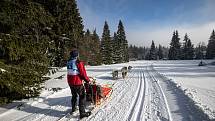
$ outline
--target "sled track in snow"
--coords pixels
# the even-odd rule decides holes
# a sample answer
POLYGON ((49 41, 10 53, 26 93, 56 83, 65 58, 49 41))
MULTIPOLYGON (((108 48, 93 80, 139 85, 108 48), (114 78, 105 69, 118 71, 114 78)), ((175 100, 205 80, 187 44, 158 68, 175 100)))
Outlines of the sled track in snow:
POLYGON ((133 100, 132 105, 129 110, 129 113, 126 120, 128 121, 132 120, 136 121, 137 120, 141 120, 141 119, 143 115, 142 111, 143 111, 145 101, 143 100, 145 100, 146 84, 145 80, 145 76, 143 72, 143 70, 140 70, 138 77, 138 85, 137 90, 135 94, 134 101, 133 100))
MULTIPOLYGON (((110 104, 112 105, 116 105, 120 100, 124 98, 125 94, 124 94, 126 90, 125 88, 121 89, 119 88, 123 88, 122 87, 121 83, 118 83, 119 80, 118 79, 115 84, 113 85, 115 85, 114 89, 120 89, 117 91, 121 90, 120 91, 118 94, 117 98, 111 98, 110 96, 110 100, 109 100, 100 106, 98 107, 100 108, 95 108, 93 112, 92 111, 92 115, 88 118, 85 120, 89 121, 94 119, 96 115, 100 114, 98 113, 103 113, 102 115, 106 116, 104 115, 106 115, 104 111, 103 112, 103 108, 107 107, 105 106, 108 105, 108 102, 115 102, 110 104)), ((133 82, 131 82, 132 80, 130 79, 134 79, 133 78, 136 73, 137 72, 132 71, 131 70, 128 74, 127 78, 125 79, 119 81, 122 81, 124 81, 124 85, 126 85, 126 87, 129 86, 131 85, 129 84, 133 82)), ((118 92, 116 91, 118 90, 113 90, 113 91, 112 93, 118 92)))
MULTIPOLYGON (((150 66, 146 67, 146 72, 148 76, 148 80, 147 82, 151 85, 153 94, 151 94, 152 98, 151 96, 154 106, 151 106, 152 110, 151 110, 152 112, 151 113, 157 116, 156 118, 158 117, 160 121, 161 120, 168 121, 172 121, 172 119, 169 107, 167 101, 166 97, 159 83, 159 81, 156 77, 156 75, 155 77, 156 72, 152 71, 152 66, 150 66), (150 71, 148 68, 150 67, 150 71)), ((153 120, 157 120, 158 119, 151 119, 153 120)))

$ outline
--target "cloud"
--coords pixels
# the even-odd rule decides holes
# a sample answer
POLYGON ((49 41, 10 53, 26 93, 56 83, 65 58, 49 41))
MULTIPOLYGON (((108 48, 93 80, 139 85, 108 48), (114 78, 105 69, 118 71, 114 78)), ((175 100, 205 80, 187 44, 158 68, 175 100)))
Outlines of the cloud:
MULTIPOLYGON (((151 44, 151 40, 154 40, 156 45, 160 44, 164 46, 169 46, 173 33, 174 30, 178 30, 179 34, 179 36, 181 39, 180 41, 181 43, 184 38, 185 33, 187 33, 192 42, 196 45, 200 42, 204 42, 207 43, 211 34, 212 30, 215 29, 215 21, 213 22, 207 23, 200 25, 194 25, 192 26, 187 24, 174 26, 175 25, 169 26, 148 26, 144 28, 134 29, 129 29, 127 32, 127 38, 129 43, 132 44, 143 46, 148 46, 148 48, 151 44)), ((139 26, 143 26, 145 25, 141 25, 139 26)))

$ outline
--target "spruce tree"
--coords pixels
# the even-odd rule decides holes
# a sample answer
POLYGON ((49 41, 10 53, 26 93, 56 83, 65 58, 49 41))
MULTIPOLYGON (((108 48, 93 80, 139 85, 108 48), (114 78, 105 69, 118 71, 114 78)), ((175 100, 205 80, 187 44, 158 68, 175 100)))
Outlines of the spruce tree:
POLYGON ((84 37, 85 43, 82 44, 86 44, 86 50, 89 50, 84 53, 86 55, 82 55, 87 59, 84 60, 88 60, 86 62, 90 65, 97 65, 101 64, 101 60, 100 47, 100 41, 95 29, 93 32, 93 34, 90 33, 89 29, 87 29, 87 30, 84 37))
POLYGON ((113 57, 112 59, 113 53, 112 42, 111 40, 109 27, 106 21, 105 20, 104 29, 103 27, 103 32, 101 42, 101 48, 102 60, 104 64, 112 64, 113 62, 113 57))
POLYGON ((205 54, 207 47, 206 47, 204 42, 200 42, 195 49, 195 59, 205 59, 205 54))
POLYGON ((149 54, 149 60, 156 60, 157 58, 155 46, 153 39, 152 42, 149 54))
POLYGON ((213 30, 209 40, 208 43, 207 47, 206 56, 207 59, 211 59, 215 58, 215 31, 213 30))
POLYGON ((189 60, 194 58, 194 49, 190 39, 189 38, 187 34, 186 33, 183 41, 184 41, 182 48, 182 50, 181 59, 189 60))
POLYGON ((190 60, 194 59, 194 50, 193 43, 192 45, 190 38, 187 43, 187 49, 188 47, 187 52, 187 58, 186 59, 190 60))
POLYGON ((1 50, 4 52, 1 54, 0 67, 6 70, 4 73, 0 73, 0 104, 3 98, 7 102, 16 99, 27 98, 38 95, 41 89, 41 85, 40 85, 43 81, 43 75, 47 73, 48 67, 49 62, 47 56, 47 51, 49 47, 51 40, 46 28, 52 28, 53 19, 45 10, 41 5, 31 1, 26 0, 26 1, 17 0, 15 1, 1 1, 0 8, 0 24, 1 28, 0 33, 0 40, 1 50))
POLYGON ((180 45, 181 47, 179 40, 181 39, 177 36, 179 36, 178 33, 178 31, 174 31, 172 39, 170 45, 169 53, 168 54, 168 58, 171 60, 176 60, 180 59, 181 55, 180 45))
POLYGON ((74 48, 78 48, 78 49, 80 53, 80 57, 85 60, 84 55, 87 50, 86 51, 86 46, 83 38, 84 34, 83 28, 82 19, 80 16, 79 10, 78 10, 76 1, 74 0, 34 0, 43 5, 49 13, 53 16, 54 24, 52 28, 51 29, 54 34, 52 37, 52 41, 53 39, 55 44, 55 47, 51 49, 52 55, 55 57, 51 57, 52 59, 52 63, 54 63, 55 64, 51 66, 65 66, 67 60, 69 56, 70 51, 74 48))
POLYGON ((163 59, 164 57, 163 52, 163 48, 160 44, 159 46, 158 53, 158 57, 159 59, 163 59))
POLYGON ((188 42, 189 39, 187 34, 185 34, 184 38, 183 42, 184 40, 183 45, 181 49, 182 49, 181 59, 187 59, 188 57, 188 44, 187 46, 188 42))
POLYGON ((92 49, 93 43, 92 36, 89 29, 88 28, 84 35, 84 41, 86 41, 82 44, 85 45, 85 49, 89 51, 84 51, 86 52, 82 53, 83 55, 81 56, 85 57, 81 59, 84 59, 87 64, 91 64, 93 60, 93 55, 92 57, 93 51, 93 47, 92 49))
POLYGON ((129 61, 128 48, 128 41, 127 43, 124 27, 122 22, 120 19, 118 26, 117 34, 118 44, 119 42, 118 46, 120 58, 118 62, 119 63, 123 62, 127 62, 129 61))
POLYGON ((102 60, 101 60, 100 45, 100 40, 98 34, 96 32, 96 28, 93 32, 92 38, 93 42, 92 41, 93 46, 92 44, 93 48, 93 55, 94 59, 92 63, 92 65, 97 65, 101 64, 102 60))
POLYGON ((184 40, 182 41, 184 41, 182 49, 182 54, 181 59, 184 59, 189 60, 194 58, 194 49, 190 39, 189 38, 187 34, 185 34, 184 40))
POLYGON ((117 35, 114 31, 114 35, 112 39, 113 43, 112 41, 113 45, 112 43, 113 49, 113 62, 116 63, 120 62, 120 54, 119 56, 120 52, 118 48, 120 44, 117 38, 117 35))

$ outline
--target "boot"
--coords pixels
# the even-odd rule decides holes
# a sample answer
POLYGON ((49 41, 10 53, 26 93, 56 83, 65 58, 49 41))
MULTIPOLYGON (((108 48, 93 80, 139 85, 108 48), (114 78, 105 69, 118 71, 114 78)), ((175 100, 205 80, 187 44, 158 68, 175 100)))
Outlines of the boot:
POLYGON ((91 115, 91 112, 85 112, 80 114, 80 119, 85 118, 83 117, 87 117, 91 115))
POLYGON ((72 114, 77 110, 75 106, 73 109, 72 107, 72 111, 69 113, 72 114))

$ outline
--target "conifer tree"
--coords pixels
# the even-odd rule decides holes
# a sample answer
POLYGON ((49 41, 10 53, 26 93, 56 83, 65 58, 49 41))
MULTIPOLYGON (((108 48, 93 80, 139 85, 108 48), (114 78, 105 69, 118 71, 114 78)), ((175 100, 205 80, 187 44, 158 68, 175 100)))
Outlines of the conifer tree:
POLYGON ((182 49, 181 59, 187 59, 185 60, 189 59, 187 60, 192 59, 194 58, 194 49, 190 39, 189 38, 187 34, 186 33, 183 41, 184 41, 182 48, 182 49))
POLYGON ((6 72, 0 74, 0 104, 3 98, 7 102, 16 99, 26 98, 38 95, 41 88, 41 84, 43 80, 42 76, 47 73, 48 67, 49 62, 47 56, 47 51, 49 47, 49 43, 51 40, 47 32, 47 28, 52 27, 52 17, 46 13, 45 9, 39 4, 27 0, 25 1, 18 0, 14 1, 1 1, 0 8, 0 24, 1 28, 0 33, 0 40, 1 49, 3 53, 1 54, 0 67, 6 70, 6 72))
POLYGON ((187 52, 187 58, 186 59, 190 60, 194 59, 194 50, 193 43, 192 45, 190 38, 187 43, 187 49, 188 47, 187 52))
POLYGON ((158 57, 159 59, 163 59, 164 55, 163 54, 163 48, 160 44, 159 46, 158 53, 158 57))
POLYGON ((84 59, 87 64, 91 64, 92 60, 93 62, 93 57, 92 56, 93 50, 92 45, 93 47, 93 42, 91 33, 89 29, 87 29, 84 35, 84 41, 86 41, 82 44, 84 45, 86 50, 87 50, 89 51, 85 51, 82 56, 83 56, 82 59, 84 59))
POLYGON ((168 57, 170 60, 176 60, 180 59, 181 54, 180 45, 181 47, 179 40, 181 39, 177 36, 179 36, 178 33, 178 31, 174 31, 173 36, 171 41, 170 46, 168 57))
POLYGON ((205 55, 206 49, 208 47, 206 47, 204 42, 200 42, 195 49, 195 59, 205 59, 205 55))
POLYGON ((155 46, 153 39, 152 42, 149 54, 149 60, 156 60, 157 58, 155 46))
POLYGON ((120 19, 118 26, 117 34, 117 38, 119 42, 118 47, 120 51, 120 62, 118 63, 123 62, 127 62, 129 61, 128 50, 128 41, 127 43, 124 27, 122 22, 120 19))
POLYGON ((101 48, 102 60, 104 64, 112 64, 113 62, 113 58, 112 60, 113 53, 112 42, 111 40, 109 27, 106 21, 105 20, 104 29, 103 27, 103 32, 101 42, 101 48))
POLYGON ((51 39, 54 40, 55 46, 52 50, 52 55, 54 56, 52 60, 53 66, 65 66, 67 60, 69 56, 70 51, 74 48, 78 48, 81 54, 80 53, 81 58, 85 59, 83 56, 86 51, 85 45, 83 44, 84 42, 83 36, 84 36, 83 26, 79 11, 77 7, 77 4, 75 0, 33 0, 43 5, 49 13, 53 16, 54 24, 52 28, 51 29, 54 34, 51 39))
POLYGON ((93 32, 93 34, 90 33, 89 29, 87 29, 87 30, 84 37, 85 43, 82 44, 86 44, 86 50, 89 50, 83 54, 86 54, 83 56, 87 59, 85 59, 88 64, 91 65, 96 65, 101 64, 100 46, 100 41, 95 29, 93 32))
POLYGON ((94 61, 93 60, 92 65, 97 65, 101 64, 102 60, 101 60, 100 45, 100 40, 98 34, 96 32, 96 28, 93 32, 92 38, 93 42, 92 41, 93 45, 93 51, 94 55, 93 53, 94 61))
POLYGON ((215 58, 215 31, 213 30, 209 40, 208 43, 207 47, 206 56, 207 59, 211 59, 215 58))
POLYGON ((115 63, 119 63, 120 61, 120 49, 117 47, 120 47, 120 44, 117 38, 117 35, 114 31, 114 35, 112 39, 114 40, 112 40, 113 42, 112 41, 113 45, 112 43, 113 49, 113 62, 115 63))

